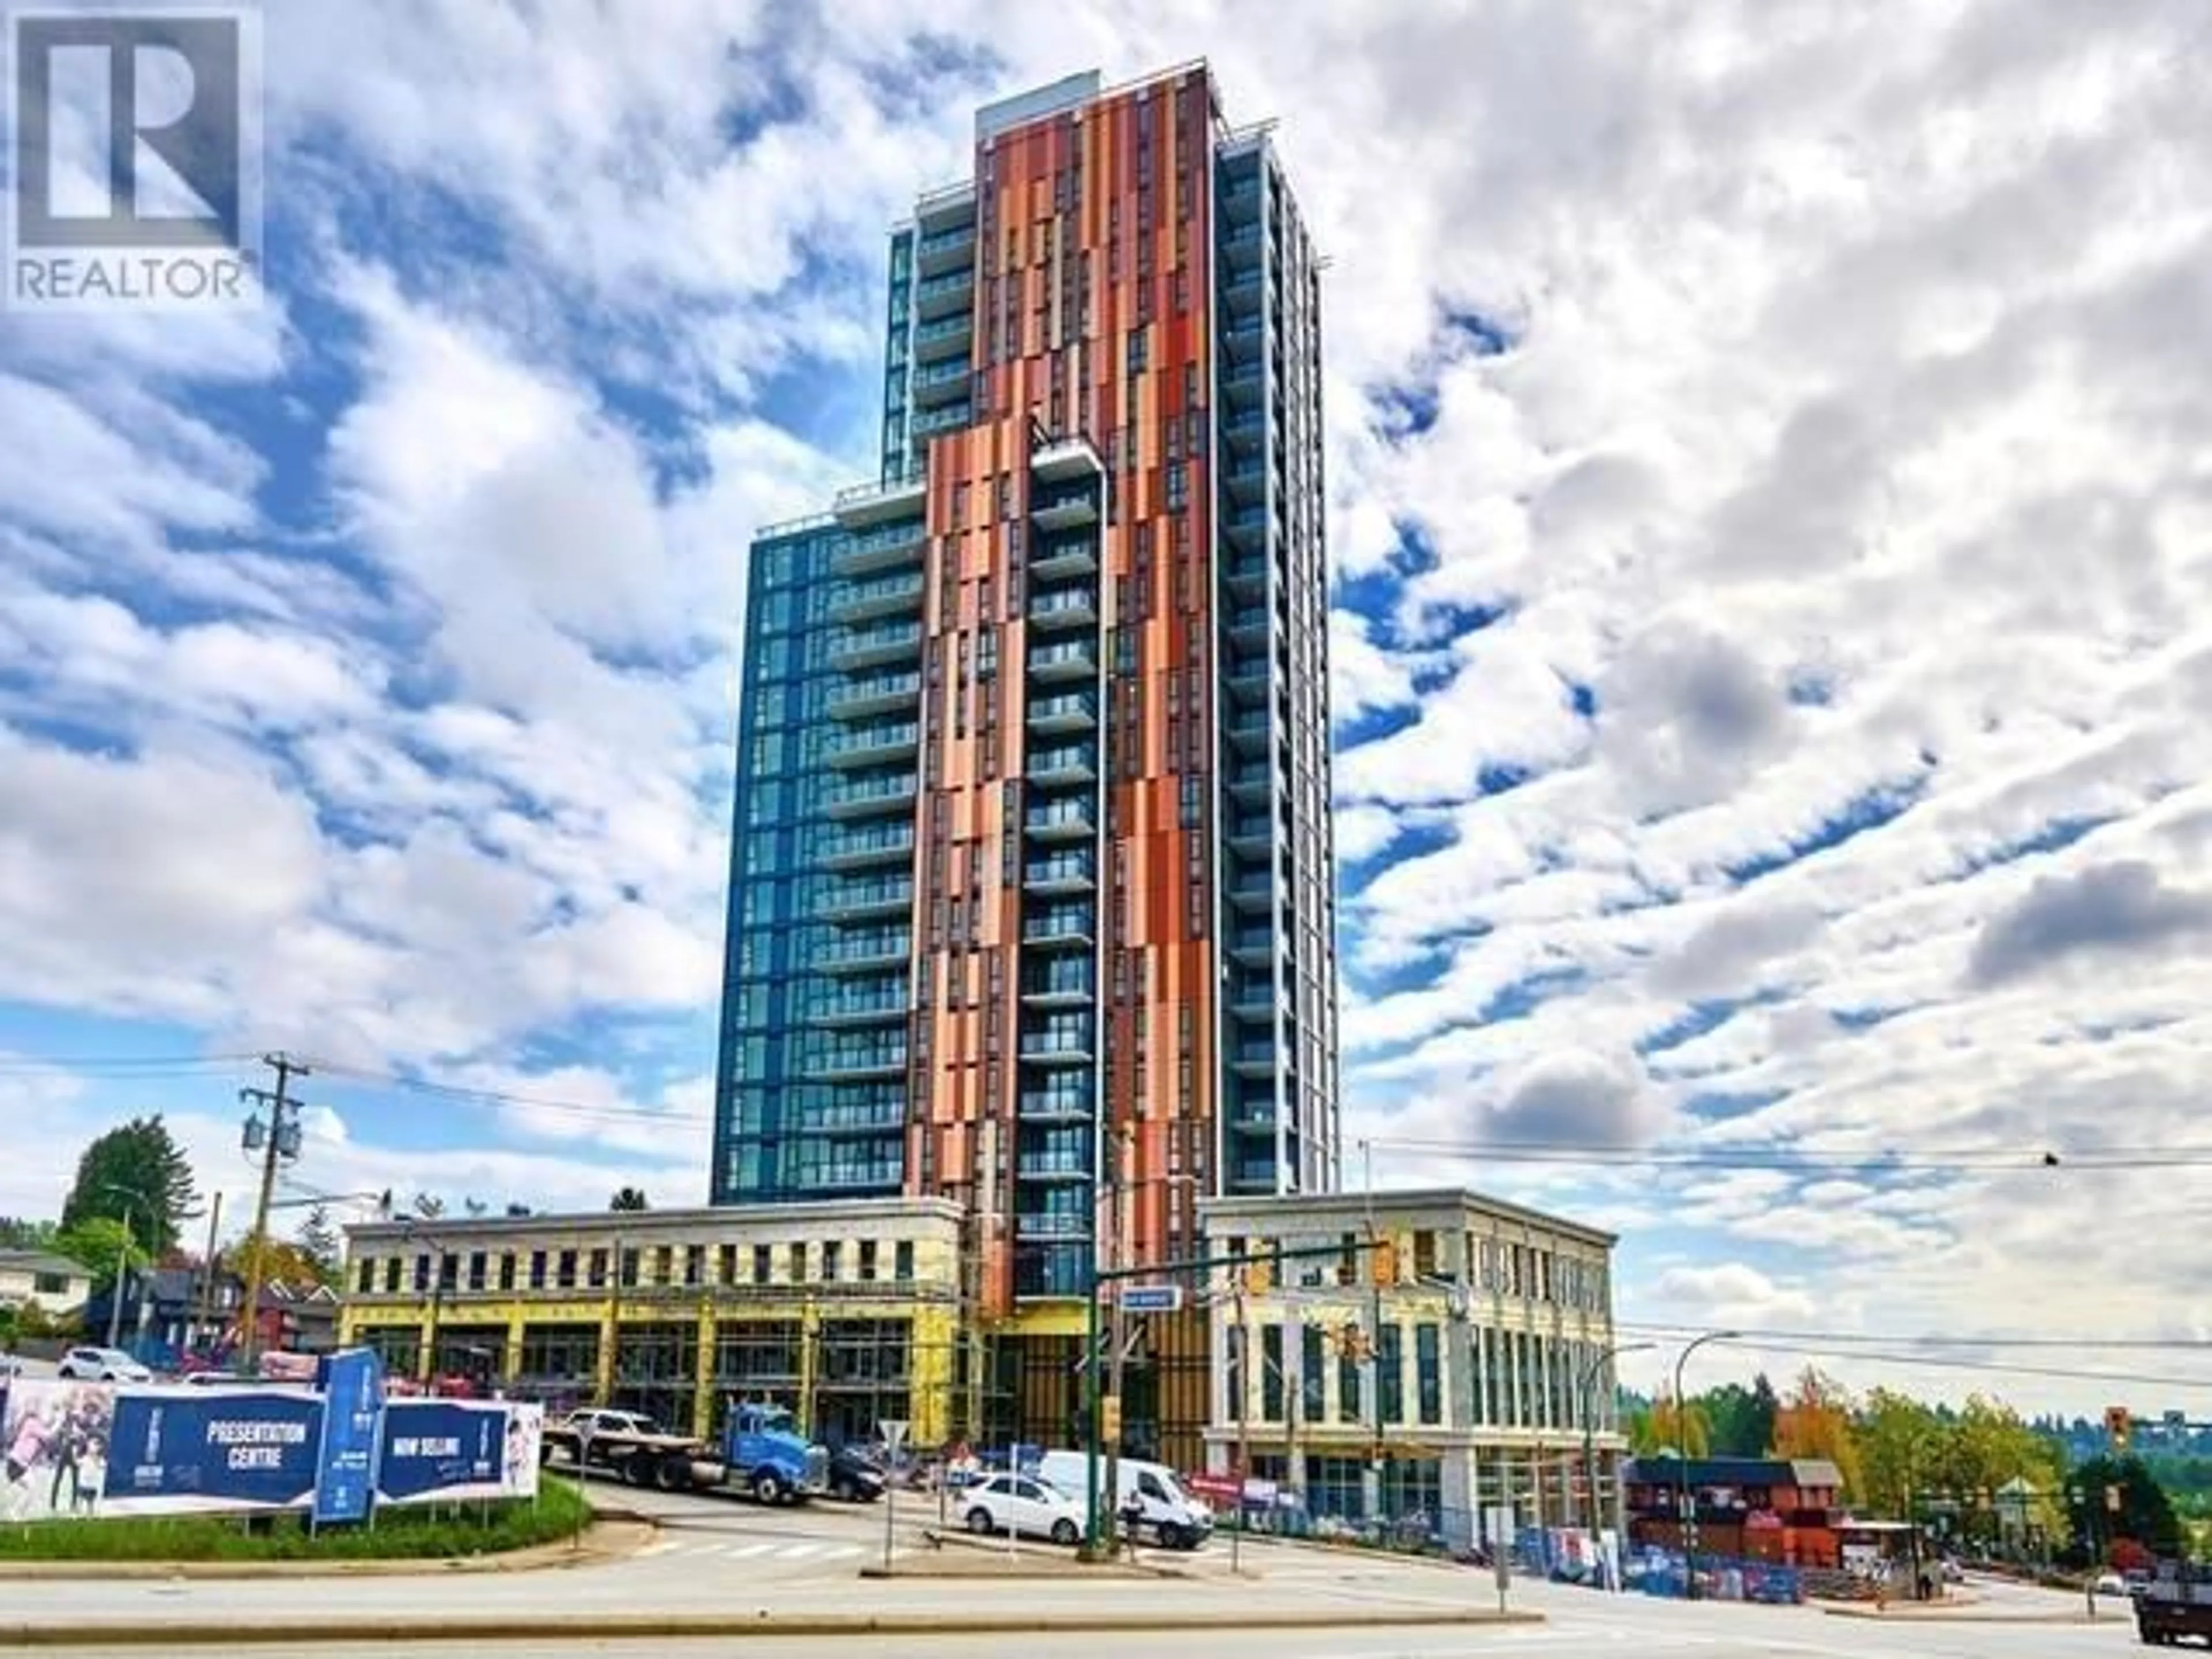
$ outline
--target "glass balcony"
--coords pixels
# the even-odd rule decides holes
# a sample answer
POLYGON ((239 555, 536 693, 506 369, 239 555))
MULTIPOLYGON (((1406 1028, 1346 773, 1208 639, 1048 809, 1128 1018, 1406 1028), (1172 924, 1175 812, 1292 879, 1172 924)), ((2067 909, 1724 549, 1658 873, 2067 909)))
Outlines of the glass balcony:
POLYGON ((1097 701, 1094 693, 1065 693, 1037 699, 1028 703, 1025 719, 1030 729, 1042 732, 1060 733, 1091 730, 1097 725, 1097 701))
POLYGON ((1265 973, 1233 975, 1228 984, 1228 1002, 1240 1018, 1272 1018, 1276 1002, 1273 980, 1265 973))
POLYGON ((1018 1297, 1078 1297, 1091 1293, 1090 1252, 1085 1248, 1045 1247, 1017 1249, 1015 1291, 1018 1297))
POLYGON ((860 1192, 881 1189, 896 1190, 903 1183, 903 1168, 899 1159, 861 1163, 801 1165, 794 1174, 794 1183, 803 1188, 823 1191, 860 1192))
POLYGON ((1089 1019, 1076 1016, 1054 1016, 1044 1025, 1026 1027, 1019 1034, 1018 1052, 1023 1060, 1045 1064, 1077 1064, 1088 1061, 1093 1054, 1093 1040, 1089 1019))
POLYGON ((1263 753, 1269 738, 1271 726, 1269 712, 1263 707, 1239 714, 1227 724, 1227 733, 1232 744, 1240 753, 1263 753))
POLYGON ((845 1108, 832 1106, 801 1114, 793 1127, 796 1133, 822 1134, 826 1136, 878 1134, 902 1132, 906 1118, 902 1102, 884 1108, 845 1108))
POLYGON ((1088 534, 1060 538, 1042 542, 1035 549, 1030 567, 1030 574, 1042 582, 1094 573, 1099 568, 1096 539, 1088 534))
POLYGON ((919 611, 924 578, 918 570, 883 576, 864 580, 839 582, 831 589, 828 612, 833 619, 848 621, 919 611))
POLYGON ((976 243, 976 233, 973 224, 920 236, 914 249, 917 269, 925 274, 940 271, 958 264, 972 264, 976 243))
POLYGON ((909 720, 832 732, 822 745, 824 762, 834 769, 887 763, 912 757, 918 745, 919 724, 909 720))
POLYGON ((925 320, 941 318, 951 311, 965 309, 973 299, 974 275, 972 269, 954 270, 922 279, 915 285, 915 295, 917 314, 925 320))
POLYGON ((1064 842, 1087 839, 1094 836, 1096 821, 1089 801, 1072 800, 1031 806, 1024 815, 1024 828, 1031 839, 1041 842, 1064 842))
POLYGON ((1256 356, 1264 344, 1265 330, 1260 322, 1255 320, 1233 324, 1221 330, 1219 336, 1224 358, 1232 362, 1256 356))
POLYGON ((916 362, 926 363, 954 356, 963 359, 963 372, 967 372, 964 361, 972 336, 972 315, 964 307, 955 314, 921 324, 913 331, 916 362))
POLYGON ((1222 522, 1222 528, 1231 545, 1248 548, 1255 545, 1259 538, 1264 535, 1267 515, 1264 507, 1255 505, 1242 507, 1225 516, 1222 522))
POLYGON ((1271 874, 1264 869, 1259 873, 1240 877, 1229 888, 1228 896, 1235 908, 1242 911, 1268 910, 1273 905, 1273 890, 1271 874))
POLYGON ((1084 1154, 1069 1152, 1031 1152, 1020 1155, 1017 1165, 1018 1176, 1026 1180, 1089 1182, 1093 1173, 1091 1159, 1084 1154))
POLYGON ((836 871, 877 865, 910 862, 915 835, 911 823, 887 823, 867 830, 850 831, 830 837, 823 843, 821 859, 824 867, 836 871))
POLYGON ((1090 744, 1072 744, 1031 752, 1024 774, 1033 786, 1048 788, 1072 787, 1095 780, 1096 751, 1090 744))
POLYGON ((1232 453, 1239 457, 1258 453, 1264 444, 1266 423, 1263 413, 1255 407, 1237 415, 1224 422, 1220 429, 1232 453))
POLYGON ((1092 626, 1098 617, 1095 594, 1086 587, 1039 590, 1031 594, 1027 612, 1032 627, 1040 629, 1092 626))
POLYGON ((1265 605, 1241 605, 1228 612, 1224 619, 1232 636, 1239 646, 1252 647, 1263 644, 1268 636, 1269 612, 1265 605))
POLYGON ((1096 491, 1087 484, 1043 494, 1032 501, 1031 520, 1041 529, 1048 532, 1096 524, 1100 517, 1096 491))
POLYGON ((1031 913, 1024 918, 1022 933, 1023 942, 1043 947, 1061 948, 1087 947, 1093 940, 1093 922, 1087 907, 1072 907, 1056 909, 1050 908, 1031 913))
POLYGON ((1091 854, 1086 850, 1060 854, 1029 861, 1023 869, 1023 886, 1029 890, 1048 894, 1067 894, 1089 891, 1095 884, 1095 868, 1091 854))
POLYGON ((1091 1223, 1088 1214, 1079 1212, 1018 1212, 1015 1218, 1018 1237, 1090 1238, 1091 1232, 1091 1223))
POLYGON ((1238 1073, 1248 1075, 1272 1072, 1275 1067, 1278 1052, 1271 1041, 1238 1042, 1230 1050, 1231 1064, 1238 1073))
POLYGON ((807 964, 817 971, 842 975, 876 971, 904 965, 908 960, 910 945, 908 933, 902 929, 884 929, 865 934, 846 933, 817 946, 807 953, 807 964))
POLYGON ((827 712, 833 720, 846 720, 865 718, 913 707, 920 698, 921 677, 918 672, 907 672, 869 676, 844 682, 831 689, 827 703, 827 712))
POLYGON ((916 518, 852 536, 834 554, 830 564, 834 574, 844 575, 892 567, 917 561, 924 547, 927 534, 922 520, 916 518))
POLYGON ((925 407, 933 406, 965 395, 971 379, 971 371, 964 356, 921 366, 912 378, 917 404, 925 407))
POLYGON ((827 919, 841 921, 877 917, 908 911, 912 907, 914 884, 910 875, 897 878, 867 880, 849 879, 833 885, 822 898, 819 913, 827 919))
POLYGON ((1249 799, 1255 795, 1264 795, 1273 786, 1273 772, 1269 763, 1265 757, 1242 762, 1226 771, 1226 779, 1232 791, 1242 799, 1249 799))
POLYGON ((1248 459, 1240 459, 1228 474, 1225 481, 1228 497, 1232 501, 1242 505, 1262 501, 1267 479, 1267 469, 1255 455, 1248 459))
POLYGON ((905 1070, 908 1047, 902 1036, 895 1039, 868 1041, 836 1040, 812 1046, 802 1054, 801 1068, 805 1074, 819 1078, 893 1076, 905 1070))
POLYGON ((917 437, 927 437, 967 426, 972 422, 972 412, 969 401, 964 398, 955 404, 916 414, 912 430, 917 437))
POLYGON ((890 479, 849 486, 837 492, 832 509, 839 522, 854 531, 868 529, 893 520, 916 518, 923 509, 926 479, 920 468, 890 479))
POLYGON ((1018 1115, 1024 1122, 1090 1122, 1096 1115, 1096 1105, 1086 1086, 1057 1086, 1022 1091, 1018 1097, 1018 1115))
POLYGON ((1024 974, 1019 995, 1025 1004, 1043 1006, 1088 1005, 1092 1000, 1094 983, 1090 963, 1079 957, 1065 957, 1046 963, 1042 969, 1024 974))
POLYGON ((894 981, 890 988, 830 995, 817 999, 809 1005, 809 1018, 824 1024, 879 1024, 890 1019, 903 1019, 910 1006, 902 978, 894 981))
POLYGON ((832 787, 827 793, 824 801, 825 811, 833 817, 842 818, 892 812, 909 808, 916 795, 916 781, 910 773, 892 776, 854 779, 832 787))
POLYGON ((1276 940, 1272 928, 1265 926, 1246 926, 1237 928, 1230 935, 1231 953, 1241 963, 1249 966, 1262 964, 1273 960, 1276 940))
POLYGON ((1263 812, 1239 814, 1229 820, 1227 826, 1229 839, 1238 852, 1264 853, 1276 840, 1279 833, 1272 815, 1263 812))
POLYGON ((846 671, 919 659, 921 631, 918 622, 900 622, 879 624, 870 628, 841 629, 832 636, 829 656, 830 666, 846 671))
POLYGON ((1027 669, 1031 678, 1042 681, 1095 679, 1098 669, 1093 643, 1087 640, 1073 640, 1035 647, 1028 653, 1027 669))
POLYGON ((1265 378, 1261 362, 1255 358, 1249 362, 1228 365, 1221 382, 1221 390, 1224 404, 1232 415, 1241 410, 1256 408, 1261 399, 1265 386, 1265 378))

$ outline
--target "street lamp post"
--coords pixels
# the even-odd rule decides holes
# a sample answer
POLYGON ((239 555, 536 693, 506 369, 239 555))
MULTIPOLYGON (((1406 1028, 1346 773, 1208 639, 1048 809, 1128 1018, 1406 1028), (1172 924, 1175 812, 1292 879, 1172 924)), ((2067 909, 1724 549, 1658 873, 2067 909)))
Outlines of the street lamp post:
POLYGON ((1674 1369, 1674 1401, 1678 1461, 1678 1517, 1683 1529, 1686 1599, 1697 1600, 1695 1575, 1696 1520, 1689 1480, 1686 1402, 1683 1389, 1684 1370, 1688 1358, 1699 1347, 1711 1342, 1739 1339, 1741 1332, 1728 1330, 1706 1333, 1692 1340, 1680 1353, 1674 1369))
POLYGON ((1600 1529, 1601 1515, 1595 1458, 1595 1380, 1601 1369, 1620 1353, 1648 1350, 1656 1345, 1648 1341, 1609 1344, 1585 1364, 1579 1379, 1577 1391, 1581 1406, 1583 1433, 1583 1469, 1588 1500, 1589 1530, 1595 1540, 1600 1529))
MULTIPOLYGON (((431 1249, 429 1318, 421 1378, 434 1393, 437 1379, 437 1346, 441 1313, 447 1253, 444 1243, 410 1220, 404 1225, 404 1235, 411 1241, 420 1241, 431 1249)), ((247 1310, 250 1318, 258 1316, 255 1310, 247 1310)))
POLYGON ((116 1272, 111 1291, 107 1344, 112 1349, 119 1346, 121 1308, 129 1267, 129 1259, 134 1239, 131 1219, 136 1208, 144 1201, 138 1191, 114 1182, 101 1182, 101 1190, 123 1196, 126 1200, 122 1218, 122 1237, 118 1248, 116 1272))

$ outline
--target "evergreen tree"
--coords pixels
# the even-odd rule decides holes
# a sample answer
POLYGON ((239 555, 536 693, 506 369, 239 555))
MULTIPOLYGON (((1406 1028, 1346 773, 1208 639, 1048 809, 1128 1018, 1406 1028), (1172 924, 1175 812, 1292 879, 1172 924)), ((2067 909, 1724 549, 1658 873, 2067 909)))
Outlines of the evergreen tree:
POLYGON ((334 1284, 338 1275, 341 1242, 325 1206, 318 1203, 308 1211, 298 1231, 297 1241, 303 1255, 313 1265, 321 1281, 334 1284))
POLYGON ((80 1231, 86 1223, 104 1218, 122 1221, 125 1217, 137 1245, 150 1256, 158 1256, 178 1246, 179 1221, 194 1203, 196 1194, 189 1164, 159 1115, 131 1121, 91 1141, 80 1158, 76 1180, 62 1213, 61 1231, 80 1231))

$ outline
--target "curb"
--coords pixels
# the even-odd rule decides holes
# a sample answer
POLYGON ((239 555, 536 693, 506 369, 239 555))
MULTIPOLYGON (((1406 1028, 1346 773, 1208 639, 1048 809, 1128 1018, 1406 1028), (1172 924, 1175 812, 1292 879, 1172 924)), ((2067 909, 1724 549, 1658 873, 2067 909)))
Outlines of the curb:
POLYGON ((367 1558, 350 1559, 297 1559, 184 1561, 30 1560, 0 1562, 0 1584, 96 1581, 227 1581, 442 1577, 556 1571, 607 1565, 633 1557, 658 1530, 648 1522, 600 1519, 586 1529, 581 1545, 568 1540, 495 1554, 460 1557, 367 1558))
MULTIPOLYGON (((581 1616, 572 1620, 529 1616, 478 1620, 349 1620, 343 1633, 349 1643, 450 1643, 483 1641, 677 1640, 698 1638, 913 1636, 1435 1627, 1472 1628, 1540 1626, 1543 1614, 1420 1607, 1283 1611, 1249 1608, 1182 1613, 1110 1612, 1000 1615, 917 1612, 875 1613, 777 1613, 581 1616)), ((228 1648, 279 1645, 307 1650, 332 1639, 328 1622, 297 1619, 259 1623, 188 1624, 145 1621, 63 1625, 0 1622, 0 1646, 51 1649, 91 1646, 177 1649, 210 1644, 228 1648)))
POLYGON ((1996 1611, 1948 1613, 1915 1613, 1881 1610, 1871 1607, 1828 1606, 1820 1608, 1826 1616, 1873 1622, 1888 1622, 1904 1625, 1937 1626, 1947 1624, 2008 1625, 2041 1626, 2112 1625, 2132 1622, 2126 1615, 2090 1615, 2078 1611, 2009 1613, 1996 1611))

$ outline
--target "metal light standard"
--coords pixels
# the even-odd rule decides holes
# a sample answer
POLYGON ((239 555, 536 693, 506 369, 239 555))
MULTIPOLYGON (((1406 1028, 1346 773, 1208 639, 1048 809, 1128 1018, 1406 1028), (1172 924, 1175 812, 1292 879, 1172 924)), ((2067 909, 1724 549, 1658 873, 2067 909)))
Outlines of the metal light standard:
POLYGON ((428 1246, 433 1253, 429 1263, 431 1296, 428 1331, 425 1340, 425 1365, 418 1375, 434 1394, 437 1382, 437 1347, 444 1291, 447 1251, 443 1242, 420 1227, 416 1222, 410 1220, 404 1224, 403 1233, 409 1241, 418 1241, 428 1246))
POLYGON ((110 1313, 107 1342, 110 1348, 119 1346, 120 1314, 131 1252, 135 1243, 131 1222, 135 1208, 144 1204, 143 1196, 136 1189, 113 1182, 101 1182, 101 1190, 123 1196, 126 1200, 122 1218, 122 1235, 118 1249, 116 1273, 110 1296, 110 1313))
POLYGON ((1741 1333, 1732 1330, 1709 1332, 1692 1340, 1680 1353, 1674 1369, 1674 1406, 1678 1443, 1679 1518, 1683 1529, 1686 1575, 1686 1599, 1697 1600, 1695 1574, 1696 1521, 1689 1480, 1686 1402, 1683 1392, 1683 1370, 1689 1357, 1699 1347, 1711 1342, 1740 1339, 1741 1333))
POLYGON ((1600 1370, 1619 1354, 1649 1350, 1656 1345, 1648 1341, 1614 1343, 1602 1349, 1585 1364, 1578 1379, 1577 1394, 1581 1407, 1583 1431, 1583 1470, 1588 1495, 1589 1529, 1594 1540, 1600 1529, 1601 1515, 1595 1459, 1595 1381, 1600 1370))

